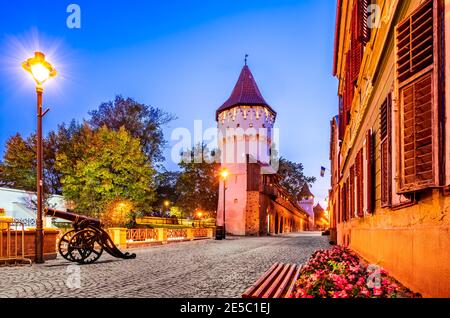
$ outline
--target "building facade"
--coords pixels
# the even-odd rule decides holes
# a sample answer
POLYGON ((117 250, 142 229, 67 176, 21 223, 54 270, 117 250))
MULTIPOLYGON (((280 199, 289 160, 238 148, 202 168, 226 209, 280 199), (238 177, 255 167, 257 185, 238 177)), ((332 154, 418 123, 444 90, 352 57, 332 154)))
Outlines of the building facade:
POLYGON ((224 182, 220 183, 217 217, 218 226, 225 224, 227 233, 235 235, 261 235, 276 234, 304 230, 308 221, 308 216, 301 208, 295 200, 291 198, 278 182, 277 169, 272 160, 272 150, 273 130, 276 114, 272 107, 265 101, 248 66, 245 65, 229 98, 216 112, 216 119, 218 123, 218 143, 221 156, 221 166, 229 171, 230 175, 226 181, 224 193, 224 182))
MULTIPOLYGON (((31 201, 36 201, 36 193, 15 189, 0 187, 0 210, 4 211, 4 216, 11 217, 16 222, 20 222, 24 224, 25 228, 36 228, 36 212, 31 201)), ((56 209, 62 210, 66 211, 66 204, 62 196, 58 195, 51 195, 47 201, 48 205, 56 209)), ((44 217, 44 227, 48 228, 55 227, 51 217, 44 217)))
POLYGON ((333 174, 330 195, 331 210, 338 244, 349 246, 369 261, 385 268, 404 285, 426 297, 450 297, 450 195, 450 118, 447 114, 450 110, 450 0, 377 0, 339 0, 337 9, 334 72, 339 81, 339 120, 332 120, 331 163, 333 174))

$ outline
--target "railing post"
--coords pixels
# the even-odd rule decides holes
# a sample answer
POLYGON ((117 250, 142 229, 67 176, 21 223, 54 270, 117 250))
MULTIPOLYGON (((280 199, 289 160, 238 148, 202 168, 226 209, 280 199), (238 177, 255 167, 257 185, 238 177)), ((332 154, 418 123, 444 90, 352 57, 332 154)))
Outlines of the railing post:
POLYGON ((186 232, 186 239, 190 240, 194 240, 195 235, 194 237, 195 232, 194 234, 194 229, 192 228, 188 228, 186 232))
POLYGON ((163 243, 163 244, 167 243, 167 230, 164 228, 158 228, 156 229, 157 235, 157 240, 163 243))
POLYGON ((110 228, 109 230, 112 241, 113 239, 114 244, 118 246, 119 247, 126 247, 127 235, 127 229, 125 228, 110 228))

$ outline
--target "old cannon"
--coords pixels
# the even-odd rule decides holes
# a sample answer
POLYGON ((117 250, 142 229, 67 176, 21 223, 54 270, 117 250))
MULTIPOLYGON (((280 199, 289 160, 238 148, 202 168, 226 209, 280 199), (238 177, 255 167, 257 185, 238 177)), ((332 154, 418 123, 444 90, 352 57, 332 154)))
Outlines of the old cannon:
POLYGON ((98 260, 102 254, 104 250, 111 255, 118 258, 127 259, 132 259, 136 257, 136 254, 124 253, 119 250, 108 234, 102 227, 100 220, 50 208, 47 208, 45 212, 47 216, 60 218, 72 222, 73 230, 69 231, 62 236, 58 243, 58 251, 62 257, 69 261, 76 262, 83 264, 89 264, 98 260))

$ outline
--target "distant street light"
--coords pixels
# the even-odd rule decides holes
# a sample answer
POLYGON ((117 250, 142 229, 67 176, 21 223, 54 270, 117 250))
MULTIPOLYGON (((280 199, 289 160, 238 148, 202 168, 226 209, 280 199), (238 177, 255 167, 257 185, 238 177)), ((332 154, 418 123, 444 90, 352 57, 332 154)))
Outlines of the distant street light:
POLYGON ((166 210, 165 209, 166 213, 166 217, 169 213, 170 211, 169 205, 170 207, 170 201, 166 200, 163 202, 163 203, 166 210))
POLYGON ((42 164, 43 160, 42 133, 42 119, 49 110, 42 112, 42 105, 43 85, 48 79, 56 76, 57 72, 49 62, 45 60, 45 55, 40 52, 35 52, 35 56, 26 60, 26 61, 22 63, 22 67, 31 74, 36 83, 37 103, 37 134, 36 138, 37 142, 37 209, 36 226, 35 249, 35 263, 44 263, 43 252, 43 172, 43 168, 42 164))

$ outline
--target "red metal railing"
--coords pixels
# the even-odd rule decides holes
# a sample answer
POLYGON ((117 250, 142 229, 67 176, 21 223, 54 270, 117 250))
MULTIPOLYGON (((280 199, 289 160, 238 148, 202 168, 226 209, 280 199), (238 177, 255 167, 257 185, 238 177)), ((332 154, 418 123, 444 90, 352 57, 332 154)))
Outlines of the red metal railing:
POLYGON ((24 223, 20 222, 0 220, 0 263, 12 263, 25 262, 30 264, 32 263, 31 259, 25 258, 25 228, 24 223))

